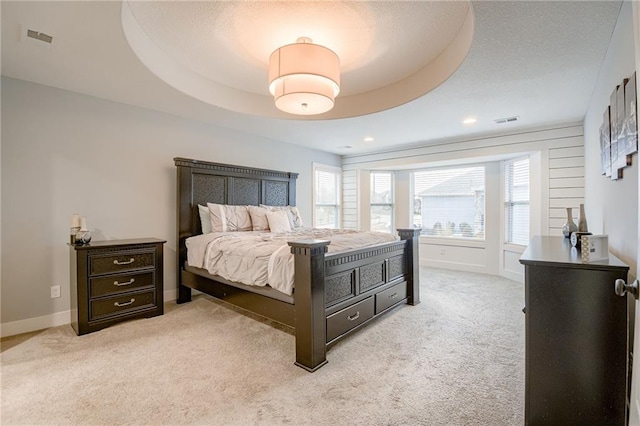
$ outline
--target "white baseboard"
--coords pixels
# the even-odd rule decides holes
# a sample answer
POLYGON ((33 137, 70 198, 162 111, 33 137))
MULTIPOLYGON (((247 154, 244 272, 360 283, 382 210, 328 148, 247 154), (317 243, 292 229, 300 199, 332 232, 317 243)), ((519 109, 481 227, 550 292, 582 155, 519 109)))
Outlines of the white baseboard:
POLYGON ((70 324, 70 311, 68 310, 48 315, 10 322, 1 324, 0 329, 0 337, 6 337, 29 332, 35 331, 67 324, 70 324))
POLYGON ((435 260, 422 258, 418 263, 422 266, 426 266, 445 269, 469 272, 473 272, 485 274, 491 274, 491 272, 488 272, 484 265, 475 265, 463 263, 443 261, 437 261, 435 260))
POLYGON ((524 276, 522 273, 518 273, 506 270, 503 270, 500 275, 505 278, 521 283, 524 283, 524 276))
POLYGON ((177 292, 175 288, 174 289, 166 290, 164 290, 163 295, 163 299, 165 303, 168 302, 177 300, 177 292))
MULTIPOLYGON (((0 337, 7 337, 25 333, 63 325, 70 324, 70 310, 59 312, 53 314, 21 320, 0 324, 0 337)), ((165 290, 163 293, 164 302, 176 301, 177 297, 175 288, 170 290, 165 290)))

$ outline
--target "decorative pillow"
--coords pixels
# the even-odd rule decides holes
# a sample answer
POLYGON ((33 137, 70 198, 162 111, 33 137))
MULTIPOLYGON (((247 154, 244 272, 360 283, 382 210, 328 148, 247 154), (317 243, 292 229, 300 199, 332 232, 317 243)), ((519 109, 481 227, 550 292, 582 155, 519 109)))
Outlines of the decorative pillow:
POLYGON ((269 211, 266 215, 268 221, 269 227, 272 233, 277 233, 290 232, 291 229, 288 216, 286 211, 269 211))
POLYGON ((206 206, 198 205, 198 209, 201 223, 202 233, 204 234, 211 233, 212 231, 211 222, 211 218, 209 210, 206 206))
POLYGON ((247 206, 222 205, 220 204, 207 203, 211 218, 211 224, 212 232, 250 231, 252 230, 252 225, 251 220, 247 206))
POLYGON ((271 211, 286 211, 287 213, 290 224, 291 229, 302 227, 303 223, 297 207, 293 206, 275 206, 259 205, 262 207, 266 208, 271 211))
POLYGON ((252 226, 253 231, 269 231, 269 224, 267 218, 267 214, 270 211, 264 207, 254 206, 248 206, 248 210, 251 218, 252 226))

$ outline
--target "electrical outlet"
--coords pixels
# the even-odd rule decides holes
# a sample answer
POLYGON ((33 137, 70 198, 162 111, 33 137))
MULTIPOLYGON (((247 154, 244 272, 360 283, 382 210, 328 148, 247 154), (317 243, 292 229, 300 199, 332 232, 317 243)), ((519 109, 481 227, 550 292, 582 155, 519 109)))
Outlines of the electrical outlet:
POLYGON ((61 286, 59 285, 55 285, 57 286, 51 286, 50 290, 51 294, 51 298, 60 298, 61 296, 61 286))
POLYGON ((440 251, 440 255, 445 255, 445 249, 442 248, 440 251))

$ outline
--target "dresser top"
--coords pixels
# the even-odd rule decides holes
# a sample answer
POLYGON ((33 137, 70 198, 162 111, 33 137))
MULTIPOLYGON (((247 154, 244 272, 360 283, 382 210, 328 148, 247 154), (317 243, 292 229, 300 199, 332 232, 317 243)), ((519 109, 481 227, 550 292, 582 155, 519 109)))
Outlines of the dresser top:
POLYGON ((137 239, 106 240, 100 241, 92 241, 88 244, 82 245, 72 245, 77 250, 84 250, 108 248, 114 248, 122 246, 151 244, 166 243, 166 240, 159 239, 155 238, 139 238, 137 239))
POLYGON ((605 260, 583 263, 580 251, 572 247, 568 238, 557 236, 535 236, 531 240, 527 248, 520 258, 520 263, 527 265, 546 266, 565 267, 596 270, 610 270, 629 269, 629 267, 619 259, 611 254, 609 254, 609 259, 605 260))

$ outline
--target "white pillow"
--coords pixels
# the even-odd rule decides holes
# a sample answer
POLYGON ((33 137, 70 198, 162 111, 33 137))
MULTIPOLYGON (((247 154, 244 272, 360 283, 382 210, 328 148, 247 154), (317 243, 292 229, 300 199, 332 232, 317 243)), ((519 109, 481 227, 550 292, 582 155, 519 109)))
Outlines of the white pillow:
POLYGON ((302 227, 303 223, 297 207, 293 206, 269 206, 260 204, 260 206, 265 208, 271 211, 286 211, 287 213, 290 224, 291 229, 302 227))
POLYGON ((291 228, 288 216, 286 211, 279 210, 281 211, 272 211, 267 213, 266 216, 268 221, 269 227, 272 233, 278 233, 291 232, 291 228))
POLYGON ((210 214, 212 232, 250 231, 252 230, 252 225, 251 220, 247 206, 222 205, 220 204, 207 203, 210 214))
POLYGON ((253 231, 269 231, 269 224, 267 218, 267 213, 269 213, 269 210, 263 207, 255 206, 248 206, 248 208, 252 224, 253 231))
POLYGON ((201 224, 202 233, 205 234, 210 233, 212 232, 211 223, 211 219, 209 209, 206 207, 198 204, 198 208, 201 224))

